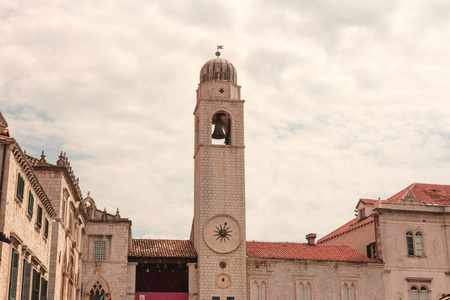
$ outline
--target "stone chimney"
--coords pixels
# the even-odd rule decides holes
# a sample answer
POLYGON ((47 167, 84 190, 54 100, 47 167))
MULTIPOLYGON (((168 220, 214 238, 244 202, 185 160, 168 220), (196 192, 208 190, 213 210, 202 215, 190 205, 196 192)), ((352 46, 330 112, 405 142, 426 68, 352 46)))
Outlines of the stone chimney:
POLYGON ((313 246, 317 245, 315 243, 315 239, 317 236, 317 235, 313 233, 310 233, 306 235, 306 238, 308 242, 308 245, 313 246))

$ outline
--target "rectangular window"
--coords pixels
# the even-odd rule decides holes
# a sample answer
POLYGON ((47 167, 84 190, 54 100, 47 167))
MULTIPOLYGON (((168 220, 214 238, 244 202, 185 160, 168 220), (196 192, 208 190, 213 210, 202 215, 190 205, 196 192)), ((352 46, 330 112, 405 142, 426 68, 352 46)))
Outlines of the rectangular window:
POLYGON ((42 227, 42 208, 39 204, 38 206, 37 215, 37 220, 36 224, 39 229, 42 227))
POLYGON ((9 295, 8 300, 16 300, 17 288, 18 271, 19 263, 19 253, 14 249, 12 249, 11 261, 10 280, 9 291, 9 295))
POLYGON ((227 300, 235 300, 235 298, 233 297, 227 297, 227 300))
POLYGON ((48 237, 49 223, 47 218, 45 218, 45 222, 44 233, 45 238, 49 238, 48 237))
POLYGON ((409 232, 406 234, 407 246, 408 255, 414 255, 414 249, 413 236, 411 232, 409 232))
POLYGON ((40 300, 47 300, 47 281, 43 278, 42 277, 41 286, 40 300))
POLYGON ((22 289, 22 293, 21 300, 28 300, 29 298, 30 289, 31 269, 31 263, 30 263, 25 260, 23 262, 23 272, 22 289))
POLYGON ((377 258, 376 249, 376 244, 374 243, 372 243, 366 246, 367 253, 367 257, 372 258, 377 258))
POLYGON ((40 273, 35 270, 33 270, 33 278, 32 293, 31 300, 39 300, 39 296, 40 278, 40 273))
POLYGON ((18 199, 22 202, 23 200, 24 193, 24 189, 25 183, 23 178, 21 174, 19 172, 18 177, 17 188, 17 192, 16 194, 18 199))
POLYGON ((94 260, 105 260, 106 258, 106 241, 94 241, 94 249, 93 256, 94 260))
POLYGON ((31 191, 29 192, 28 207, 28 212, 30 216, 33 216, 33 211, 34 201, 34 197, 31 191))
POLYGON ((220 300, 220 297, 212 297, 212 300, 220 300))
POLYGON ((62 211, 61 213, 62 217, 62 221, 65 226, 65 222, 66 208, 66 202, 65 198, 62 202, 62 211))
POLYGON ((363 208, 359 210, 359 219, 361 219, 365 218, 365 209, 363 208))

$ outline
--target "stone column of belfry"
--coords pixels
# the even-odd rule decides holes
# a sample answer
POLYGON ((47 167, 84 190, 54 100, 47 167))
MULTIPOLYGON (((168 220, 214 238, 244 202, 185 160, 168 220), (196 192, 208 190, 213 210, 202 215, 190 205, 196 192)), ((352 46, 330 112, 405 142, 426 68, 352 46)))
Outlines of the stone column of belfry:
POLYGON ((237 84, 236 70, 229 61, 218 57, 205 63, 201 70, 200 81, 197 91, 197 101, 194 113, 195 117, 195 136, 194 221, 193 234, 195 248, 198 254, 198 300, 211 300, 218 296, 222 300, 232 299, 241 300, 247 298, 246 279, 245 205, 244 130, 244 102, 240 96, 240 88, 237 84), (224 138, 213 143, 212 134, 214 126, 216 126, 214 133, 222 133, 224 138))

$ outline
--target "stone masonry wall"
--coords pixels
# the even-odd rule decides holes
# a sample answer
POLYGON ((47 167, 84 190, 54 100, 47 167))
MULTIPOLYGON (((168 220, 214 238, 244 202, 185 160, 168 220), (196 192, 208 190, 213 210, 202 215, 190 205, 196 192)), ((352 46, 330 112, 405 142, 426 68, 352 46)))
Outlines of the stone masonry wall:
POLYGON ((83 290, 82 299, 89 299, 89 292, 93 285, 97 280, 109 289, 110 295, 113 299, 127 299, 127 292, 133 291, 134 296, 134 283, 127 279, 129 242, 129 238, 131 222, 127 221, 109 221, 107 222, 90 222, 86 224, 86 233, 84 237, 82 279, 83 277, 83 290), (93 260, 93 242, 96 240, 102 240, 107 242, 107 251, 106 260, 93 260), (133 286, 129 287, 130 283, 133 286))
POLYGON ((303 261, 281 260, 261 260, 249 258, 247 262, 248 281, 247 282, 249 300, 251 295, 254 282, 261 282, 261 278, 266 280, 268 295, 267 300, 276 300, 280 299, 291 300, 298 300, 298 282, 306 277, 312 284, 313 299, 318 300, 342 300, 342 287, 345 281, 355 283, 357 294, 357 300, 384 300, 383 264, 377 264, 350 263, 338 262, 325 262, 303 261))
POLYGON ((2 199, 0 215, 0 228, 7 236, 16 235, 21 241, 20 243, 12 242, 11 244, 1 243, 0 284, 0 300, 7 299, 8 295, 10 278, 9 278, 12 248, 16 249, 20 254, 19 262, 17 290, 17 295, 21 295, 23 270, 23 261, 25 258, 28 262, 32 262, 32 268, 40 272, 47 281, 50 258, 50 247, 52 223, 49 214, 30 182, 31 173, 27 175, 19 163, 11 152, 13 145, 10 145, 7 151, 5 166, 5 177, 3 189, 6 193, 6 198, 2 199), (22 202, 16 196, 18 176, 19 171, 25 181, 24 196, 22 202), (42 226, 40 229, 36 226, 37 218, 37 208, 39 204, 42 208, 42 226), (28 202, 30 190, 34 197, 33 214, 31 217, 28 211, 28 202), (45 223, 46 218, 49 223, 48 238, 44 237, 45 223), (39 261, 39 266, 35 263, 39 261))

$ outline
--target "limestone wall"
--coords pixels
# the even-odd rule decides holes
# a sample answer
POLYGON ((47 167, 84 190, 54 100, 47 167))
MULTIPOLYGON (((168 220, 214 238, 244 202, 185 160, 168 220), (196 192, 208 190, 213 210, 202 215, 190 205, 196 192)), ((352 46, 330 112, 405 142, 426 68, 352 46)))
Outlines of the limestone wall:
MULTIPOLYGON (((0 208, 0 231, 4 232, 6 236, 12 237, 12 244, 0 243, 0 253, 1 257, 0 270, 0 300, 6 299, 8 296, 10 278, 9 278, 12 248, 19 252, 19 261, 17 291, 17 295, 21 295, 22 286, 23 264, 24 259, 32 263, 32 269, 39 271, 44 279, 49 280, 48 271, 50 268, 50 250, 52 234, 52 220, 47 209, 38 194, 31 181, 34 175, 28 169, 24 168, 25 164, 18 161, 21 157, 16 147, 16 153, 19 157, 15 157, 11 151, 14 150, 15 145, 9 145, 6 156, 2 198, 0 208), (21 202, 16 195, 18 178, 20 172, 25 182, 23 199, 21 202), (28 212, 28 202, 30 190, 34 198, 33 213, 32 217, 28 212), (42 209, 42 225, 40 229, 37 225, 37 210, 38 204, 42 209), (47 220, 49 225, 48 232, 48 237, 44 236, 45 226, 45 220, 47 220)), ((4 153, 0 153, 1 158, 4 153)))
POLYGON ((384 300, 383 264, 377 264, 326 262, 279 260, 261 260, 248 258, 247 265, 248 278, 247 282, 248 292, 248 299, 255 299, 255 293, 262 291, 255 286, 261 287, 264 282, 267 294, 267 300, 290 299, 294 300, 299 298, 298 294, 300 291, 299 286, 301 282, 306 286, 309 282, 312 287, 313 300, 342 300, 343 284, 354 284, 356 288, 356 295, 358 300, 384 300))
POLYGON ((135 272, 132 265, 128 265, 129 238, 131 221, 112 221, 100 222, 88 222, 85 227, 86 233, 84 237, 83 252, 83 267, 82 274, 83 286, 82 299, 89 299, 89 293, 93 285, 98 281, 105 287, 105 292, 113 299, 122 299, 133 298, 135 288, 134 287, 135 281, 131 278, 128 279, 129 276, 135 276, 135 272), (106 260, 94 260, 93 253, 93 245, 94 241, 106 241, 106 260))

